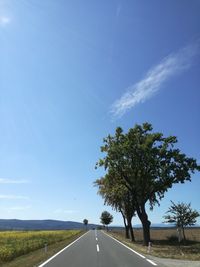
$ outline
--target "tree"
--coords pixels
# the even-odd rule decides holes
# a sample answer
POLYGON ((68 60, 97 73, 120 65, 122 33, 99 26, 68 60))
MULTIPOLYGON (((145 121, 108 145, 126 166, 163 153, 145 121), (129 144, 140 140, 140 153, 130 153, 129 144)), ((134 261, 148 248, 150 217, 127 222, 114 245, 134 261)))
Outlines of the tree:
POLYGON ((103 212, 102 213, 100 219, 102 224, 107 226, 107 230, 108 229, 108 225, 113 221, 113 217, 109 212, 105 211, 103 212))
POLYGON ((86 219, 84 219, 83 222, 87 230, 88 220, 86 219))
POLYGON ((112 206, 113 209, 121 213, 123 218, 125 229, 125 237, 128 238, 131 236, 131 241, 135 241, 132 225, 132 219, 135 214, 135 210, 132 204, 131 194, 130 193, 125 186, 118 183, 116 183, 116 180, 113 173, 112 177, 109 177, 109 173, 103 177, 102 178, 95 181, 95 185, 98 186, 98 192, 104 199, 104 204, 112 206), (130 231, 130 235, 129 234, 130 231))
POLYGON ((165 222, 169 223, 173 223, 178 227, 176 228, 181 228, 184 242, 186 241, 185 233, 184 229, 186 226, 190 226, 195 224, 196 222, 196 218, 200 216, 200 215, 196 210, 192 210, 191 205, 191 203, 187 204, 183 203, 183 202, 176 204, 172 201, 171 202, 172 204, 168 211, 165 213, 169 214, 164 216, 165 222))
POLYGON ((176 183, 183 183, 191 180, 191 174, 196 170, 200 170, 200 166, 198 166, 195 159, 187 157, 176 148, 177 138, 174 136, 164 137, 162 133, 157 132, 153 133, 152 125, 148 123, 145 123, 141 125, 135 125, 135 127, 130 129, 127 133, 123 133, 122 128, 118 127, 114 136, 109 135, 103 139, 104 144, 101 148, 102 153, 106 156, 98 161, 96 167, 104 167, 111 178, 113 173, 115 174, 116 183, 126 186, 132 197, 132 203, 143 226, 143 235, 144 245, 148 245, 150 241, 150 226, 151 222, 148 219, 148 215, 146 211, 146 203, 149 203, 152 210, 155 204, 159 204, 165 193, 176 183))

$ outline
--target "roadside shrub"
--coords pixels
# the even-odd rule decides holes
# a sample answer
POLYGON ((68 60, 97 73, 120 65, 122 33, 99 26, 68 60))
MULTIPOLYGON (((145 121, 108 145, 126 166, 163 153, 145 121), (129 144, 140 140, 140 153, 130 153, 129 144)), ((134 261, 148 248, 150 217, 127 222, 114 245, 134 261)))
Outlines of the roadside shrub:
POLYGON ((169 242, 174 243, 178 242, 178 239, 176 235, 173 234, 169 236, 168 235, 167 239, 169 242))

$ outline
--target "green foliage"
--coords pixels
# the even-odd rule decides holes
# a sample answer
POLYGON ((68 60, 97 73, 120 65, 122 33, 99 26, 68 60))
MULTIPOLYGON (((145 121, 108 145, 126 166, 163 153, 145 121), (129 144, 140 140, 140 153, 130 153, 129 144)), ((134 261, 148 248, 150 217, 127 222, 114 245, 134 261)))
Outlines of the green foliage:
POLYGON ((165 222, 169 223, 173 223, 176 224, 177 227, 184 227, 194 225, 196 222, 196 218, 200 216, 200 215, 196 210, 192 210, 191 205, 191 203, 187 204, 183 203, 183 202, 176 204, 172 201, 171 202, 172 204, 168 211, 166 212, 169 214, 164 216, 165 222))
POLYGON ((98 188, 98 192, 102 197, 104 200, 104 204, 112 206, 114 210, 121 212, 125 217, 130 217, 132 218, 135 212, 134 206, 132 205, 133 203, 132 196, 125 185, 122 184, 124 183, 117 183, 116 181, 120 179, 119 177, 117 178, 115 173, 111 174, 110 172, 103 177, 101 179, 97 179, 94 184, 99 187, 98 188))
MULTIPOLYGON (((154 205, 159 203, 164 196, 165 192, 176 183, 183 183, 191 180, 191 175, 196 170, 200 170, 200 166, 198 166, 195 159, 188 157, 175 147, 178 139, 174 136, 164 137, 162 133, 157 132, 153 133, 152 125, 148 123, 145 123, 141 125, 136 125, 125 134, 120 126, 117 128, 114 136, 109 135, 103 139, 104 144, 101 149, 105 156, 97 162, 96 167, 104 167, 107 173, 104 179, 109 180, 114 180, 110 183, 116 183, 115 189, 120 188, 120 186, 125 187, 131 195, 133 205, 143 225, 145 242, 147 245, 150 240, 149 228, 150 224, 145 208, 145 205, 148 201, 152 210, 154 205)), ((108 197, 104 199, 108 204, 113 202, 112 196, 113 192, 110 193, 110 188, 106 192, 100 190, 100 194, 108 197)), ((117 209, 119 206, 117 203, 117 209)))
POLYGON ((86 219, 84 219, 83 222, 86 227, 88 224, 88 220, 86 219))
POLYGON ((94 184, 99 187, 98 188, 98 192, 102 197, 104 200, 104 204, 112 206, 113 209, 120 212, 122 215, 126 232, 126 238, 129 238, 129 231, 130 231, 131 238, 133 242, 134 240, 134 235, 132 225, 132 218, 135 214, 135 208, 133 204, 132 194, 129 191, 126 186, 119 182, 118 183, 115 181, 120 179, 120 177, 116 177, 116 174, 110 172, 100 179, 97 179, 94 184))
POLYGON ((125 135, 120 127, 116 128, 115 136, 108 135, 108 137, 104 139, 104 146, 101 147, 101 151, 107 155, 97 163, 97 166, 104 166, 108 173, 112 172, 116 174, 120 177, 127 188, 134 192, 138 203, 147 202, 149 199, 150 206, 151 208, 163 198, 166 191, 175 183, 183 183, 187 180, 190 181, 191 175, 195 170, 200 168, 194 159, 186 157, 186 155, 181 153, 180 150, 174 147, 177 141, 176 136, 163 137, 163 133, 152 133, 152 128, 151 124, 145 123, 141 126, 137 125, 129 130, 125 135))
POLYGON ((104 225, 108 225, 113 221, 113 217, 109 212, 105 211, 103 212, 102 213, 100 219, 102 224, 104 225))
POLYGON ((172 204, 168 211, 167 210, 167 215, 164 216, 165 222, 169 223, 173 223, 177 225, 179 236, 179 243, 181 240, 180 230, 181 228, 184 242, 186 241, 185 233, 184 231, 184 227, 194 225, 196 222, 196 218, 200 216, 200 215, 196 210, 192 210, 191 205, 191 203, 187 204, 183 203, 183 202, 176 204, 172 201, 171 202, 172 204))

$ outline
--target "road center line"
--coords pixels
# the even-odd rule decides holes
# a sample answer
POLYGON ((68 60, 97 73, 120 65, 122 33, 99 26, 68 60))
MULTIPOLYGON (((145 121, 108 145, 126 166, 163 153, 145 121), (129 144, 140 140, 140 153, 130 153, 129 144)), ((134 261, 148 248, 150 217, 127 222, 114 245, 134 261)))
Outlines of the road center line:
POLYGON ((96 236, 96 241, 98 241, 98 238, 96 236))
POLYGON ((99 245, 97 243, 97 252, 99 252, 99 245))

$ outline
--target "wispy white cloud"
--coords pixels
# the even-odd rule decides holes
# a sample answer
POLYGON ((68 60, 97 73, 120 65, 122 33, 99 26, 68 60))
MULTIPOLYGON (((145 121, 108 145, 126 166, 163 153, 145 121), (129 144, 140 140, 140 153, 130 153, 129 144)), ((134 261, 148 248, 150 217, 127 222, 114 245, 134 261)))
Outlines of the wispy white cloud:
POLYGON ((29 200, 29 197, 25 196, 17 195, 8 195, 0 194, 0 199, 11 200, 29 200))
POLYGON ((6 214, 11 213, 13 214, 15 212, 21 212, 29 210, 31 207, 32 206, 24 205, 26 206, 21 206, 5 207, 0 207, 0 211, 6 214))
POLYGON ((53 212, 56 214, 69 214, 76 213, 79 211, 75 210, 67 210, 59 208, 60 209, 57 209, 53 212))
POLYGON ((4 27, 5 26, 9 24, 10 24, 11 20, 11 18, 7 16, 3 15, 0 15, 0 26, 4 27))
POLYGON ((11 207, 6 210, 10 212, 17 211, 22 211, 27 210, 31 208, 31 206, 13 206, 15 207, 11 207))
POLYGON ((142 80, 134 84, 126 89, 126 93, 111 106, 111 112, 114 117, 121 117, 125 112, 134 107, 138 104, 144 102, 155 94, 167 80, 176 75, 190 68, 193 62, 194 57, 199 53, 199 41, 191 45, 185 47, 177 52, 178 53, 171 54, 162 60, 159 64, 155 66, 150 69, 142 80))
POLYGON ((26 184, 30 182, 27 180, 22 180, 24 179, 20 180, 17 180, 5 178, 0 178, 0 184, 26 184))

